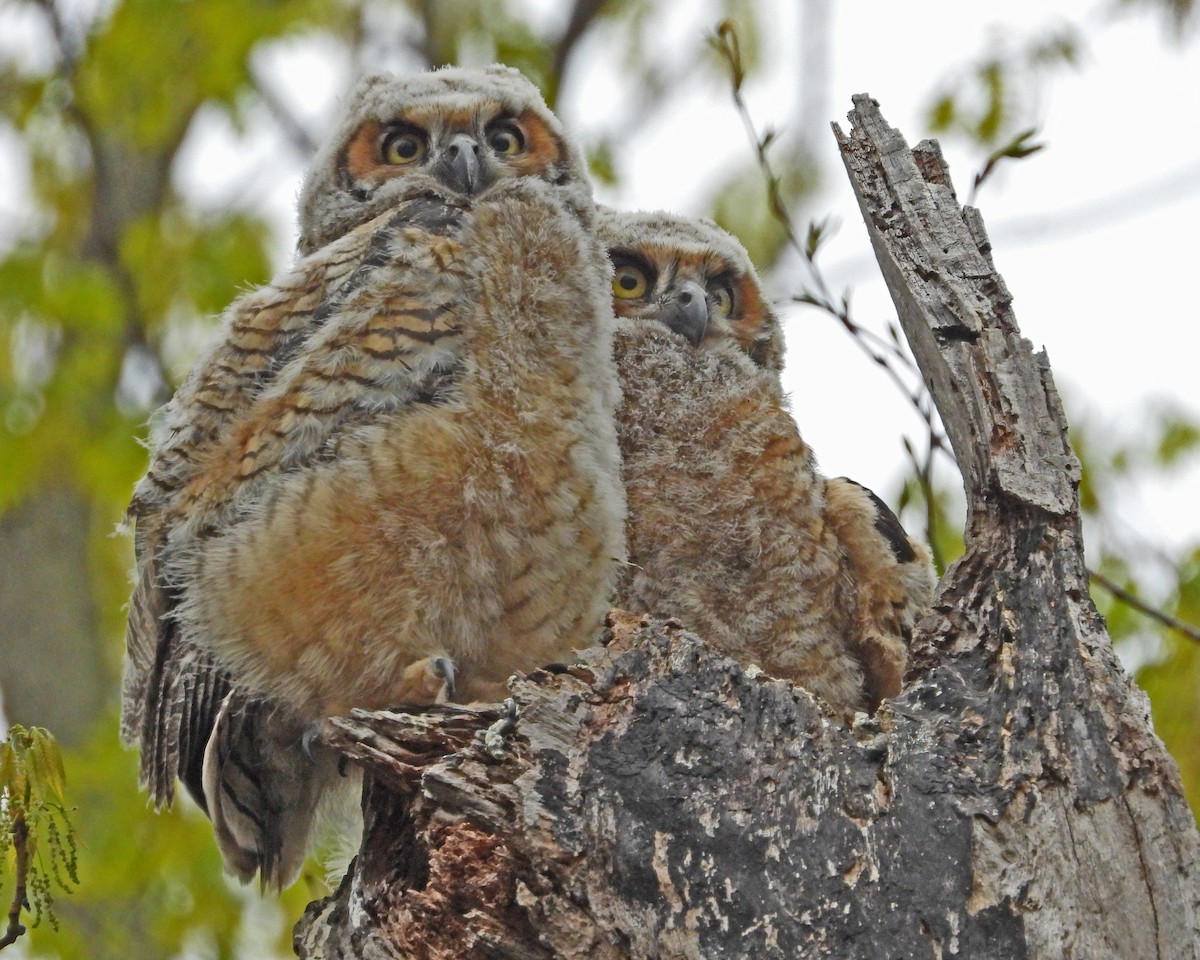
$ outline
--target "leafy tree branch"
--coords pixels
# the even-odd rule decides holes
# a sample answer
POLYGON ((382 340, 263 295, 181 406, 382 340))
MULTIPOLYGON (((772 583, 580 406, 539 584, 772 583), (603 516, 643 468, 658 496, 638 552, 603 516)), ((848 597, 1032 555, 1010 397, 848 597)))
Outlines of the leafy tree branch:
POLYGON ((78 885, 76 839, 64 802, 65 775, 60 750, 54 737, 45 728, 14 725, 10 730, 6 741, 0 744, 0 853, 12 862, 13 891, 7 916, 8 924, 0 943, 0 950, 14 943, 27 931, 21 915, 33 912, 32 926, 38 926, 44 917, 56 930, 58 923, 53 911, 52 885, 70 893, 72 885, 78 885))

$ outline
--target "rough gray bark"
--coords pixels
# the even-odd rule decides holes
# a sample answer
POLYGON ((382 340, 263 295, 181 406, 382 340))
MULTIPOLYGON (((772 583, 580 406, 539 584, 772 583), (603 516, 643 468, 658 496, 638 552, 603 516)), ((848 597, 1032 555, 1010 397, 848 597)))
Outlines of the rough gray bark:
POLYGON ((676 624, 615 617, 608 644, 562 675, 537 674, 512 682, 522 715, 499 760, 468 738, 497 715, 448 709, 444 719, 369 715, 333 724, 329 738, 367 771, 363 850, 336 894, 312 906, 297 928, 296 949, 302 958, 718 958, 747 957, 1194 958, 1200 956, 1199 839, 1174 764, 1151 729, 1146 699, 1124 675, 1089 598, 1078 519, 1078 469, 1046 358, 1021 339, 978 212, 960 209, 936 143, 910 150, 868 97, 857 97, 849 136, 836 132, 872 241, 910 341, 962 466, 969 507, 966 552, 944 578, 933 611, 922 623, 904 693, 849 730, 825 719, 805 692, 717 657, 676 624))

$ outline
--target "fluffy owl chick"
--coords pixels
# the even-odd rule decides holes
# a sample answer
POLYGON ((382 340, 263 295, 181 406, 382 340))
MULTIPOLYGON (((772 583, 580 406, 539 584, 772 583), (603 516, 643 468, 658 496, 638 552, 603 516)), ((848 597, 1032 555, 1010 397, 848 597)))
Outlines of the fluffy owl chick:
POLYGON ((928 602, 933 580, 927 552, 909 540, 891 512, 866 489, 845 480, 826 481, 786 409, 778 378, 783 356, 782 334, 742 245, 713 224, 660 213, 627 214, 604 211, 599 228, 614 264, 614 303, 619 320, 615 351, 624 399, 617 418, 629 507, 628 533, 631 567, 619 591, 618 603, 635 610, 676 616, 722 651, 802 684, 842 710, 867 709, 898 690, 907 660, 907 635, 917 614, 928 602))
POLYGON ((218 338, 167 406, 151 438, 151 465, 131 504, 138 571, 129 615, 123 732, 142 752, 142 777, 157 804, 170 803, 177 776, 208 810, 230 872, 277 887, 289 881, 301 861, 315 802, 335 762, 300 750, 300 733, 316 719, 351 708, 427 703, 445 694, 453 678, 463 699, 495 699, 509 674, 563 658, 590 641, 610 596, 615 560, 623 555, 623 499, 612 413, 610 266, 592 231, 594 213, 580 156, 533 86, 508 67, 447 69, 416 77, 369 76, 351 94, 345 121, 315 159, 301 201, 301 260, 274 283, 239 300, 228 311, 218 338))
POLYGON ((402 231, 358 290, 285 367, 209 456, 213 471, 197 477, 181 498, 177 530, 195 542, 168 569, 185 588, 176 613, 186 641, 209 649, 239 682, 313 720, 359 708, 433 702, 443 684, 444 659, 453 664, 460 699, 497 700, 511 673, 561 659, 590 641, 605 609, 621 547, 622 499, 611 414, 612 374, 599 361, 612 338, 604 255, 547 184, 522 179, 499 185, 473 202, 442 235, 402 231), (218 535, 200 535, 213 512, 230 517, 218 535))

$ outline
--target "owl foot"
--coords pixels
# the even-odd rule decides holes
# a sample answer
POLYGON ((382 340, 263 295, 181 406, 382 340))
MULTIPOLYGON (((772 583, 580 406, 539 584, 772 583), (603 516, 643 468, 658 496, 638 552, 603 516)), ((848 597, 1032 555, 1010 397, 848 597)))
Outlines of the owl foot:
POLYGON ((399 704, 424 706, 452 701, 456 698, 455 668, 452 660, 442 655, 418 660, 405 669, 398 687, 395 702, 399 704))
POLYGON ((511 698, 506 698, 501 707, 501 717, 482 733, 482 737, 485 751, 495 760, 503 759, 505 747, 505 739, 515 728, 519 713, 515 701, 511 698))

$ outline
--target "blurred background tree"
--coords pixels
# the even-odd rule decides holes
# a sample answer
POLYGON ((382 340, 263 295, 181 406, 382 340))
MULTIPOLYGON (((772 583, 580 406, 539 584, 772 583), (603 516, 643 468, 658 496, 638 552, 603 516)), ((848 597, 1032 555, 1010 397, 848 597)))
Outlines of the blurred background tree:
MULTIPOLYGON (((717 149, 728 159, 699 206, 742 237, 781 294, 797 296, 817 282, 769 207, 757 161, 732 109, 710 121, 730 103, 727 66, 704 35, 724 17, 736 22, 747 77, 782 68, 802 92, 791 121, 767 147, 785 206, 796 224, 820 215, 815 192, 838 172, 823 168, 816 143, 827 134, 830 0, 805 0, 798 9, 802 54, 794 64, 772 64, 767 42, 781 4, 767 0, 713 0, 681 34, 666 0, 576 0, 558 5, 510 0, 204 0, 6 0, 0 11, 0 154, 11 208, 0 208, 0 691, 9 720, 50 727, 63 743, 79 846, 79 892, 59 900, 60 931, 39 928, 17 948, 47 958, 290 956, 290 926, 322 883, 315 868, 279 902, 225 882, 206 819, 188 804, 155 817, 136 790, 136 759, 119 746, 116 729, 130 541, 112 535, 146 457, 138 443, 151 413, 175 388, 225 304, 288 260, 293 232, 287 216, 303 166, 355 74, 370 69, 417 70, 444 63, 506 62, 527 72, 582 140, 602 197, 619 203, 663 120, 690 101, 704 119, 696 138, 659 160, 678 178, 717 149)), ((1200 644, 1168 622, 1200 622, 1200 534, 1173 545, 1147 541, 1121 511, 1131 495, 1194 465, 1200 434, 1196 411, 1179 405, 1150 412, 1130 435, 1090 418, 1077 424, 1093 566, 1117 591, 1162 613, 1157 620, 1103 588, 1095 596, 1132 669, 1152 696, 1158 729, 1181 764, 1192 804, 1200 800, 1200 748, 1190 730, 1200 702, 1200 644)), ((929 90, 925 132, 964 146, 977 168, 1035 122, 1040 91, 1080 61, 1084 26, 1065 22, 1026 41, 991 44, 962 63, 944 63, 946 80, 929 90)), ((911 463, 890 494, 912 529, 930 528, 944 562, 960 550, 954 470, 931 446, 934 424, 908 441, 911 463)), ((1122 0, 1163 17, 1165 44, 1184 42, 1196 16, 1191 0, 1122 0)), ((904 383, 903 353, 883 351, 904 383)))

